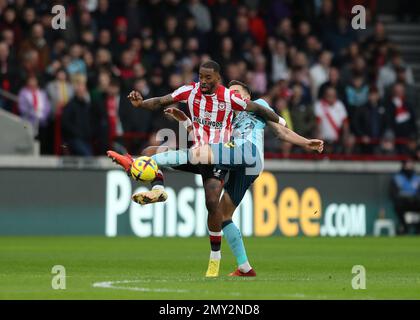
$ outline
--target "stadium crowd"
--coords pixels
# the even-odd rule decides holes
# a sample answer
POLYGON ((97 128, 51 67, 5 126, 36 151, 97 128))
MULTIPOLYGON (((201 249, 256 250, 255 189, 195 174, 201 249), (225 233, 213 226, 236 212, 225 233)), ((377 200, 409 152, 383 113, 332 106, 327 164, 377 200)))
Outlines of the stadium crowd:
MULTIPOLYGON (((43 154, 103 155, 108 148, 126 149, 134 154, 148 144, 156 144, 155 133, 162 128, 178 129, 177 124, 158 113, 133 109, 125 96, 133 89, 140 91, 144 98, 168 94, 181 85, 197 80, 198 65, 207 59, 214 59, 221 65, 224 85, 234 78, 250 84, 254 97, 264 97, 286 120, 290 128, 305 137, 316 137, 326 140, 326 154, 404 155, 418 153, 416 116, 419 106, 419 100, 410 66, 405 64, 397 47, 388 38, 384 25, 376 20, 376 0, 363 1, 367 11, 367 29, 355 31, 350 25, 352 0, 303 1, 221 0, 154 0, 140 1, 84 0, 74 1, 0 0, 0 89, 17 94, 17 102, 0 96, 0 107, 16 114, 32 123, 43 154), (55 4, 62 4, 66 10, 66 30, 53 30, 51 8, 55 4)), ((266 133, 266 153, 285 156, 306 152, 285 143, 279 144, 271 133, 266 133)))

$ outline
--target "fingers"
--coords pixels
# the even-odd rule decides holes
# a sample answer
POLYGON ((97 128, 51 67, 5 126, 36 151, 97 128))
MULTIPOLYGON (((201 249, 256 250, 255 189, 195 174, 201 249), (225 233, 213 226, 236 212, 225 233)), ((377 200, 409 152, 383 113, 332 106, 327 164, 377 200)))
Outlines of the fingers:
POLYGON ((127 97, 128 99, 133 100, 142 100, 142 98, 141 94, 137 91, 131 91, 127 97))

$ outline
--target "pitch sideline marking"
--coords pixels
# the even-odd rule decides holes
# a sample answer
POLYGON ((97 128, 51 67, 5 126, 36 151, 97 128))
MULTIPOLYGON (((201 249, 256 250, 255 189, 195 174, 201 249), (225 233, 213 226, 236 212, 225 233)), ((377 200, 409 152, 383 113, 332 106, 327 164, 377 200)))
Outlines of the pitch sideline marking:
MULTIPOLYGON (((202 290, 173 289, 167 288, 161 287, 163 288, 152 288, 133 286, 135 287, 119 286, 117 285, 122 284, 126 284, 143 282, 148 283, 153 282, 150 280, 143 280, 140 279, 136 280, 127 280, 111 281, 97 282, 93 283, 92 287, 109 289, 124 290, 134 291, 141 292, 156 292, 160 293, 164 292, 169 293, 186 293, 197 292, 209 294, 212 293, 216 293, 216 291, 202 290)), ((304 298, 306 295, 297 293, 298 294, 293 294, 279 295, 285 297, 304 298)), ((242 296, 242 294, 238 292, 224 292, 225 294, 235 296, 242 296)), ((154 282, 167 282, 167 280, 154 280, 154 282)))
MULTIPOLYGON (((200 290, 175 289, 165 288, 158 288, 136 287, 118 286, 118 284, 127 284, 132 283, 145 282, 149 283, 153 281, 150 280, 121 280, 117 281, 112 281, 96 282, 91 286, 98 288, 104 288, 111 289, 124 290, 144 292, 159 292, 186 293, 196 292, 205 293, 214 293, 216 292, 205 290, 206 291, 200 290)), ((228 292, 227 295, 237 296, 241 296, 241 293, 235 292, 228 292)), ((167 280, 154 280, 154 282, 167 282, 167 280)))
POLYGON ((145 292, 167 292, 184 293, 189 292, 188 290, 180 289, 157 288, 137 287, 115 286, 119 284, 138 282, 140 282, 143 280, 122 280, 120 281, 113 281, 97 282, 93 283, 92 287, 103 288, 113 289, 124 290, 136 291, 145 292))

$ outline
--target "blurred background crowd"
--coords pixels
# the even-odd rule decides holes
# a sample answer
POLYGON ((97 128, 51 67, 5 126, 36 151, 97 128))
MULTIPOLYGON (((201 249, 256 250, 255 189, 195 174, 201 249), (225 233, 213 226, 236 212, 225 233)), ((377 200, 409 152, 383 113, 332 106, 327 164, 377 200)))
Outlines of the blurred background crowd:
MULTIPOLYGON (((72 1, 0 0, 0 89, 13 94, 17 99, 9 99, 0 94, 0 107, 31 122, 35 129, 35 138, 41 142, 41 154, 92 156, 103 155, 108 148, 126 149, 134 155, 148 144, 156 144, 156 132, 162 128, 178 129, 177 124, 157 112, 133 109, 126 97, 131 90, 138 90, 146 98, 168 94, 185 83, 196 81, 199 63, 211 58, 221 65, 224 85, 234 78, 250 84, 254 98, 264 97, 276 111, 285 118, 290 128, 305 137, 317 137, 326 141, 326 154, 333 156, 387 156, 419 154, 417 118, 420 114, 420 100, 411 66, 405 63, 398 46, 390 40, 383 22, 376 19, 379 3, 374 0, 359 1, 343 0, 241 0, 234 1, 216 0, 150 0, 138 1, 86 0, 72 1), (51 29, 51 6, 62 3, 66 10, 66 30, 51 29), (351 7, 362 3, 366 9, 366 29, 354 30, 351 25, 351 7)), ((302 150, 277 141, 271 133, 266 133, 267 157, 309 156, 302 150)), ((418 23, 418 3, 401 0, 401 18, 418 23)))

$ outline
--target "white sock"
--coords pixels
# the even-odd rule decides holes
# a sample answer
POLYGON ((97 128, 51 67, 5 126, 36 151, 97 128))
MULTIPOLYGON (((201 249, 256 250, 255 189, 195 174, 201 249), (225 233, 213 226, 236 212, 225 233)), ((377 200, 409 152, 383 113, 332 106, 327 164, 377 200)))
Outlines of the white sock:
POLYGON ((238 268, 241 272, 245 273, 249 272, 252 268, 248 261, 246 261, 246 262, 238 266, 238 268))
POLYGON ((152 188, 152 190, 164 190, 164 186, 162 185, 154 185, 152 188))
POLYGON ((221 252, 220 250, 218 251, 211 251, 210 255, 210 259, 216 260, 220 260, 221 258, 221 252))

